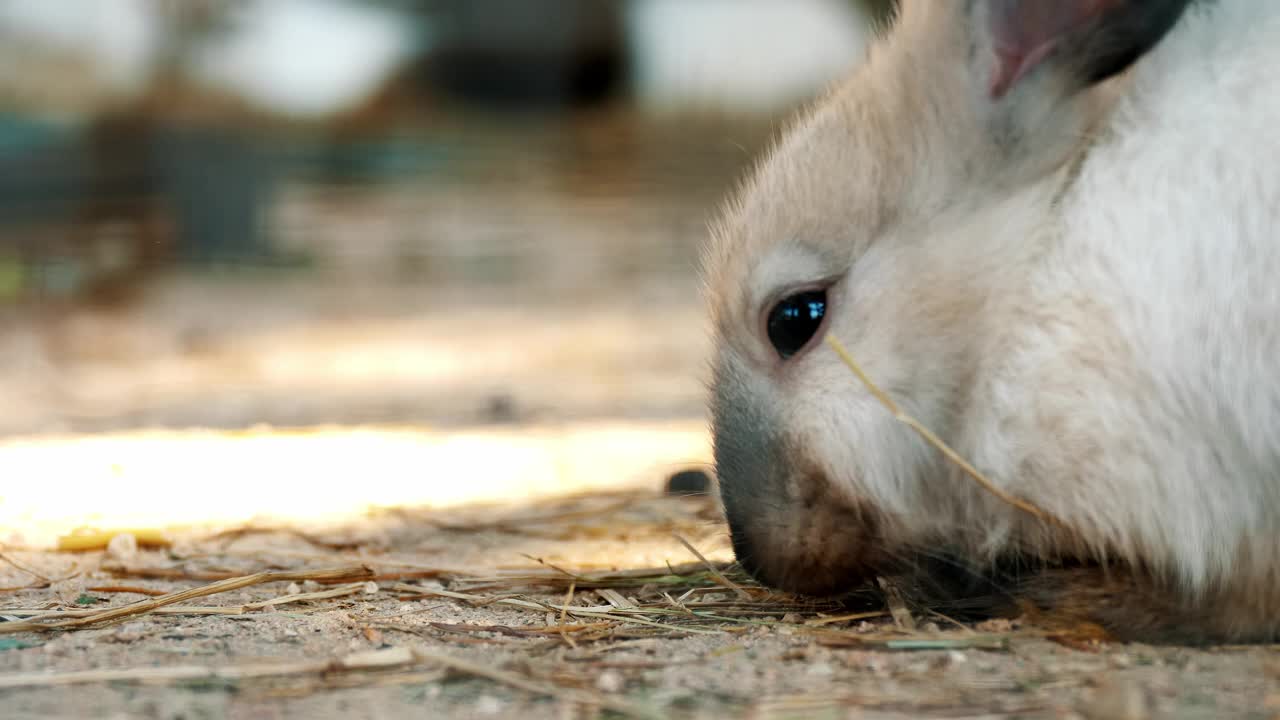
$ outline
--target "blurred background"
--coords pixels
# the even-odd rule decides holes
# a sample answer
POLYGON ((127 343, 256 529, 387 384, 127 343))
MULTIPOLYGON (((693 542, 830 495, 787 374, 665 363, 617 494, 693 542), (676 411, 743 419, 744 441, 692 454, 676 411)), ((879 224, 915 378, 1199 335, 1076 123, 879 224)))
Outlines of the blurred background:
MULTIPOLYGON (((0 0, 0 476, 6 481, 67 481, 50 464, 75 455, 71 442, 139 431, 392 426, 446 430, 616 422, 700 428, 706 339, 694 265, 708 219, 785 115, 856 65, 889 2, 866 0, 0 0), (65 440, 26 464, 4 461, 51 437, 65 440)), ((106 459, 116 480, 128 471, 106 459)))

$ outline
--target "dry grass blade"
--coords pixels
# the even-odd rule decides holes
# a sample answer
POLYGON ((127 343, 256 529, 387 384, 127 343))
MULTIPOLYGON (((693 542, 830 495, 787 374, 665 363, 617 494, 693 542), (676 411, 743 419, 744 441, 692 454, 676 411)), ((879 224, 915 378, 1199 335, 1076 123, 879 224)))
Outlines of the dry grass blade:
POLYGON ((366 591, 367 581, 362 581, 315 592, 286 595, 268 600, 251 603, 242 606, 247 610, 259 610, 279 605, 341 597, 366 591))
POLYGON ((293 571, 272 571, 223 580, 199 587, 175 592, 158 597, 94 613, 84 617, 55 620, 51 622, 44 622, 36 619, 20 622, 0 623, 0 634, 7 634, 67 629, 117 622, 129 618, 150 613, 160 608, 196 598, 209 596, 272 582, 297 582, 311 580, 318 582, 340 580, 365 580, 373 576, 373 572, 365 565, 332 569, 293 571))
POLYGON ((916 629, 915 619, 907 607, 900 588, 892 580, 882 577, 876 577, 877 583, 884 593, 885 603, 896 626, 904 630, 912 631, 916 629))
POLYGON ((665 718, 665 714, 606 696, 541 683, 521 675, 488 667, 443 654, 419 649, 415 653, 420 660, 439 664, 461 673, 487 679, 532 693, 583 704, 591 705, 630 717, 649 719, 665 718))
MULTIPOLYGON (((196 581, 209 582, 243 577, 238 573, 224 571, 194 571, 177 568, 149 567, 133 567, 107 562, 99 569, 119 578, 133 578, 166 581, 196 581)), ((465 572, 454 569, 447 569, 419 564, 412 564, 392 558, 379 558, 379 567, 414 567, 419 569, 392 572, 380 571, 366 579, 378 582, 386 581, 467 577, 465 572)), ((347 558, 334 558, 333 554, 312 554, 290 553, 307 560, 344 560, 347 558)), ((314 579, 319 584, 338 584, 347 581, 351 578, 338 577, 314 579)))
POLYGON ((237 573, 225 571, 190 571, 179 568, 149 567, 132 567, 111 562, 104 562, 100 569, 118 578, 129 578, 171 581, 216 581, 232 579, 240 577, 237 573))
POLYGON ((740 599, 747 600, 751 600, 751 595, 745 591, 742 587, 732 582, 724 575, 700 552, 690 543, 679 535, 677 534, 673 536, 700 561, 716 580, 726 587, 734 591, 740 599))
POLYGON ((873 396, 900 422, 910 428, 962 470, 986 491, 1000 500, 1046 523, 1070 530, 1070 526, 1060 519, 1029 502, 1009 494, 997 486, 925 426, 902 410, 885 391, 873 382, 838 339, 829 334, 825 342, 834 350, 844 363, 859 379, 873 396))
POLYGON ((42 582, 48 584, 53 582, 49 577, 17 561, 4 553, 0 552, 0 561, 1 561, 19 570, 32 576, 42 582))
MULTIPOLYGON (((0 616, 6 616, 24 618, 34 621, 49 619, 60 619, 85 618, 100 614, 101 610, 79 610, 51 611, 47 609, 27 609, 0 609, 0 616)), ((242 615, 246 613, 244 606, 173 606, 154 609, 150 614, 165 615, 189 616, 206 615, 242 615)))
POLYGON ((825 647, 840 648, 844 647, 898 651, 981 650, 1001 652, 1010 650, 1010 637, 1002 635, 978 635, 970 634, 963 637, 907 637, 887 636, 882 634, 872 635, 855 634, 832 631, 814 632, 815 643, 825 647))
POLYGON ((156 597, 166 594, 166 591, 157 589, 134 586, 114 586, 93 586, 86 588, 86 592, 92 592, 108 594, 137 594, 156 597))
POLYGON ((889 612, 884 610, 878 610, 874 611, 870 611, 823 617, 811 620, 805 622, 805 625, 812 627, 821 627, 827 625, 884 617, 889 612))
POLYGON ((0 689, 28 687, 54 687, 111 682, 166 683, 206 680, 234 680, 384 669, 405 666, 421 662, 412 649, 400 647, 356 653, 334 660, 330 659, 292 663, 277 662, 225 667, 180 666, 109 669, 53 673, 45 672, 18 673, 0 676, 0 689))
POLYGON ((573 600, 576 589, 576 582, 571 582, 569 588, 563 601, 558 620, 558 625, 562 639, 572 648, 577 649, 577 644, 566 629, 567 609, 573 600))
POLYGON ((595 592, 614 607, 625 610, 631 610, 639 608, 638 604, 624 596, 616 590, 608 588, 601 588, 595 592))
POLYGON ((543 613, 560 611, 573 616, 649 626, 665 630, 698 634, 718 635, 721 631, 689 626, 679 626, 655 621, 637 616, 641 614, 666 615, 653 609, 622 610, 610 605, 594 607, 579 607, 541 602, 519 598, 491 598, 435 588, 417 588, 419 594, 437 596, 467 601, 479 605, 499 605, 543 613))
POLYGON ((515 585, 548 587, 556 589, 565 588, 572 582, 581 590, 598 589, 604 587, 635 587, 647 584, 669 586, 673 585, 686 586, 704 583, 722 585, 708 569, 708 564, 719 573, 730 564, 691 562, 662 568, 642 568, 596 572, 585 572, 573 573, 560 569, 550 572, 528 571, 492 576, 457 577, 455 584, 475 590, 493 586, 506 588, 515 585))

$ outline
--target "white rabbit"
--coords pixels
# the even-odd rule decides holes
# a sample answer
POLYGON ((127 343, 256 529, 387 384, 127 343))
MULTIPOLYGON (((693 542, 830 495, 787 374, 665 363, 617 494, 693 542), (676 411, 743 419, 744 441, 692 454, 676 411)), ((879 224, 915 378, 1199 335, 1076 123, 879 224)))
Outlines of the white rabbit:
POLYGON ((896 23, 854 75, 800 118, 761 163, 717 224, 703 262, 717 343, 711 402, 719 487, 739 561, 765 583, 798 592, 827 595, 928 556, 948 555, 980 570, 1010 555, 1036 560, 1117 563, 1138 580, 1129 615, 1112 592, 1099 615, 1131 630, 1157 597, 1166 637, 1266 640, 1280 632, 1280 72, 1280 5, 1268 0, 907 0, 896 23), (1067 529, 1043 522, 991 496, 886 411, 821 340, 829 332, 840 338, 887 393, 1004 490, 1062 520, 1067 529))

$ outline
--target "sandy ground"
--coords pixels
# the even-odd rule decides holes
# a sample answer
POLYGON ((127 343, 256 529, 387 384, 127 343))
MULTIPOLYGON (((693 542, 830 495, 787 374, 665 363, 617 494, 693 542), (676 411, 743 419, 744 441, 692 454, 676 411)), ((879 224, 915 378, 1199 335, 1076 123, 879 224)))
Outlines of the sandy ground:
POLYGON ((706 578, 689 579, 701 562, 672 535, 679 534, 714 564, 730 559, 713 503, 704 498, 663 497, 657 477, 653 487, 591 493, 533 504, 379 512, 343 527, 304 533, 272 530, 183 539, 164 549, 62 554, 8 551, 1 575, 0 617, 16 621, 20 610, 104 609, 146 599, 141 593, 195 587, 211 579, 273 569, 370 567, 374 580, 333 585, 277 582, 179 603, 191 614, 143 615, 114 624, 55 632, 0 634, 0 698, 7 717, 267 718, 272 717, 787 717, 1268 718, 1280 711, 1280 655, 1268 648, 1191 649, 1120 645, 1077 650, 1040 638, 1033 627, 1003 622, 962 628, 920 612, 910 632, 887 617, 877 596, 845 609, 776 597, 749 587, 751 600, 735 602, 735 592, 706 578), (667 584, 653 577, 592 591, 591 574, 646 568, 662 576, 671 564, 687 576, 667 584), (327 588, 348 595, 245 608, 327 588), (564 617, 554 610, 567 599, 563 570, 581 578, 564 617), (935 650, 885 649, 886 641, 927 639, 935 650), (521 576, 561 578, 554 592, 527 583, 521 576), (634 605, 669 614, 626 615, 634 605), (76 674, 92 669, 112 674, 96 678, 76 674), (699 611, 722 620, 692 622, 699 611))

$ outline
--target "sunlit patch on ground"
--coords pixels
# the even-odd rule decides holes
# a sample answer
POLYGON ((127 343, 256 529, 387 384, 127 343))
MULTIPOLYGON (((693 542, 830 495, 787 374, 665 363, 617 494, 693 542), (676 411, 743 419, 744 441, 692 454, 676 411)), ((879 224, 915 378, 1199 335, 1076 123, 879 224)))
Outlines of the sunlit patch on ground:
POLYGON ((614 423, 440 432, 407 428, 324 428, 304 431, 156 432, 18 439, 0 443, 0 522, 6 543, 51 548, 59 536, 87 526, 102 529, 224 527, 254 521, 309 526, 357 521, 372 509, 399 507, 439 509, 489 503, 529 502, 586 491, 648 486, 659 490, 664 475, 687 466, 710 462, 706 427, 696 420, 647 423, 614 423))

